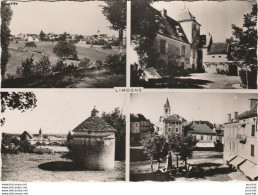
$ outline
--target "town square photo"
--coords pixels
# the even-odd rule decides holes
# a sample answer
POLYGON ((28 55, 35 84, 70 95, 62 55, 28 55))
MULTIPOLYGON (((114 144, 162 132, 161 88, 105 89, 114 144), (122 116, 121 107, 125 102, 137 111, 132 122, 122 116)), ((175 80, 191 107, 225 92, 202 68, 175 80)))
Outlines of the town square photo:
POLYGON ((19 92, 1 92, 1 103, 2 107, 1 122, 1 131, 2 135, 1 146, 1 161, 2 166, 1 181, 11 181, 28 182, 39 181, 44 182, 48 181, 52 182, 71 181, 83 182, 88 181, 108 182, 115 181, 125 181, 125 130, 126 126, 125 117, 126 110, 125 105, 125 95, 114 93, 89 93, 82 91, 58 91, 52 92, 46 91, 34 92, 23 91, 19 92))
POLYGON ((130 109, 130 181, 246 181, 255 181, 258 177, 258 170, 257 168, 258 158, 257 104, 258 97, 257 93, 229 93, 181 92, 159 93, 146 93, 142 94, 131 94, 130 109))
POLYGON ((1 34, 1 65, 2 87, 5 88, 106 88, 121 87, 125 86, 126 80, 126 2, 124 1, 59 1, 55 2, 41 1, 15 2, 9 1, 1 1, 1 8, 2 29, 1 34))
POLYGON ((220 89, 257 89, 257 6, 256 1, 152 1, 142 1, 138 0, 131 3, 131 47, 130 51, 131 81, 131 86, 137 87, 158 88, 197 88, 220 89))

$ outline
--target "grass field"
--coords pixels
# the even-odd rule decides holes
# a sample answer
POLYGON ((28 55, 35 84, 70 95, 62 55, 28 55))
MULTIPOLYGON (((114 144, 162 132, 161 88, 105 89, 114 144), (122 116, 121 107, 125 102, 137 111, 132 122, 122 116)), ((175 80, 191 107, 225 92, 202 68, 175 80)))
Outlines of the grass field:
POLYGON ((20 154, 2 154, 2 181, 19 181, 23 182, 42 181, 55 181, 53 182, 62 181, 101 181, 105 182, 118 181, 125 181, 125 167, 124 162, 116 161, 114 170, 106 171, 88 171, 76 170, 72 165, 72 161, 62 157, 62 154, 46 154, 40 155, 34 154, 22 153, 20 154))
MULTIPOLYGON (((10 43, 9 50, 11 56, 7 65, 7 73, 11 74, 15 74, 17 69, 17 67, 21 66, 22 61, 32 56, 33 54, 33 57, 37 62, 43 53, 49 55, 50 60, 52 65, 53 64, 58 60, 58 58, 52 51, 57 42, 36 42, 37 48, 31 48, 26 51, 23 52, 18 50, 19 47, 24 47, 25 43, 25 41, 19 41, 18 43, 12 42, 10 43)), ((92 62, 94 62, 98 60, 105 61, 106 57, 111 54, 108 53, 117 54, 118 54, 118 50, 116 49, 110 50, 96 49, 86 48, 88 47, 77 46, 78 55, 79 59, 85 58, 85 57, 89 58, 92 62)))
MULTIPOLYGON (((107 65, 103 65, 92 68, 86 68, 77 70, 76 72, 69 75, 51 75, 46 77, 33 79, 31 78, 21 78, 9 79, 3 80, 2 85, 3 88, 59 88, 106 88, 121 87, 125 86, 126 82, 126 78, 125 73, 116 73, 117 71, 111 68, 107 65)), ((34 62, 38 61, 44 53, 48 55, 52 66, 54 64, 57 62, 58 58, 52 51, 56 43, 48 42, 40 42, 36 43, 37 48, 31 48, 24 51, 19 51, 17 48, 24 47, 25 43, 24 41, 20 41, 19 43, 11 42, 9 48, 11 56, 7 65, 7 74, 16 75, 17 67, 21 67, 22 61, 33 56, 34 62)), ((100 60, 104 62, 107 56, 111 54, 118 54, 118 48, 110 49, 105 49, 105 50, 100 47, 96 47, 93 49, 89 48, 85 43, 85 45, 77 46, 78 55, 79 59, 88 58, 93 62, 100 60)))

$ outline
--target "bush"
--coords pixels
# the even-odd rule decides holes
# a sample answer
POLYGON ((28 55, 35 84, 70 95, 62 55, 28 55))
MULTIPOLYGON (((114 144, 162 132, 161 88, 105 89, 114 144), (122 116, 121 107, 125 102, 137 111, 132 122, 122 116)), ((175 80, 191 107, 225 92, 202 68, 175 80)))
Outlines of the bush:
POLYGON ((120 73, 125 74, 126 70, 126 55, 122 54, 118 55, 111 55, 107 56, 106 60, 105 61, 105 62, 115 73, 120 74, 120 73))
POLYGON ((62 40, 62 39, 54 46, 53 51, 54 55, 55 54, 59 57, 63 59, 66 58, 78 59, 77 53, 78 54, 75 44, 71 42, 67 42, 66 40, 62 40))
POLYGON ((34 66, 35 68, 34 62, 34 58, 33 60, 32 56, 29 58, 28 58, 23 61, 22 62, 22 66, 17 68, 16 73, 18 76, 23 77, 32 77, 34 74, 34 66))
POLYGON ((43 55, 35 65, 35 75, 40 76, 46 76, 50 74, 51 72, 51 66, 50 62, 49 57, 48 55, 43 55))
POLYGON ((66 64, 62 61, 64 60, 59 59, 61 60, 58 60, 56 64, 52 67, 52 71, 55 72, 60 72, 64 70, 66 66, 66 64))
POLYGON ((99 60, 97 60, 96 63, 97 66, 102 66, 103 65, 103 61, 99 60))
POLYGON ((79 63, 79 67, 89 67, 90 63, 90 59, 88 58, 85 58, 81 59, 79 63))

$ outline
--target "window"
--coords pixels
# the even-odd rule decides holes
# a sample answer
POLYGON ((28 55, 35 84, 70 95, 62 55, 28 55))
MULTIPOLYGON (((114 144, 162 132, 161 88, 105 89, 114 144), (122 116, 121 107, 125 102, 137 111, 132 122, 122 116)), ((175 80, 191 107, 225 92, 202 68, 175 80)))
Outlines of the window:
POLYGON ((255 148, 253 147, 255 146, 251 144, 251 156, 254 157, 254 150, 255 148))
POLYGON ((183 57, 185 57, 185 46, 184 45, 182 46, 181 55, 183 57))
POLYGON ((221 58, 221 56, 218 57, 221 58))
POLYGON ((176 132, 178 132, 178 128, 176 128, 176 132))
POLYGON ((203 135, 201 135, 201 140, 203 140, 203 135))
POLYGON ((165 54, 166 52, 166 41, 164 40, 160 40, 160 53, 165 54))
POLYGON ((210 140, 212 140, 212 134, 210 137, 210 140))
POLYGON ((212 56, 212 58, 215 58, 215 56, 212 56))
POLYGON ((255 125, 252 125, 252 129, 251 136, 255 136, 255 125))

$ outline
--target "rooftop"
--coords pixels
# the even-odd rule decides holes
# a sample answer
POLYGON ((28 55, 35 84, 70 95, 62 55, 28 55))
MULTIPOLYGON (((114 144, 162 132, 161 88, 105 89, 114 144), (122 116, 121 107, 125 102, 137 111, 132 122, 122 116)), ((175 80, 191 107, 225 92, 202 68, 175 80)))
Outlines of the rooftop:
POLYGON ((218 54, 228 54, 229 44, 227 43, 220 42, 218 43, 213 43, 211 46, 209 53, 209 55, 218 54))

